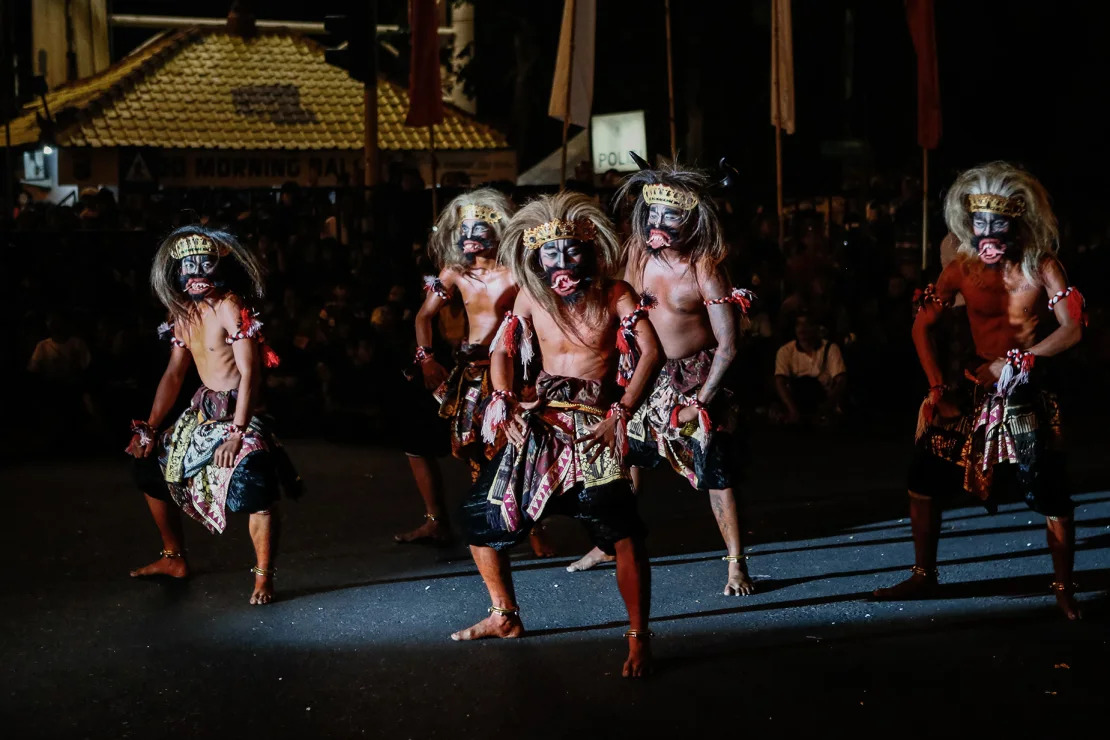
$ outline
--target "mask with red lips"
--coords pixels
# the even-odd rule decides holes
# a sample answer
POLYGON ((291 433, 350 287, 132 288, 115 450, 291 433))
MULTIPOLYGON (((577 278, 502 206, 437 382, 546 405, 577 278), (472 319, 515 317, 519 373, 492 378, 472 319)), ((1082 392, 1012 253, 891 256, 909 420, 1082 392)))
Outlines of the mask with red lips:
POLYGON ((458 247, 468 264, 473 264, 478 256, 490 255, 495 248, 491 238, 492 230, 489 224, 483 220, 473 219, 466 219, 460 224, 459 231, 458 247))
POLYGON ((1014 233, 1012 219, 1006 216, 989 212, 972 212, 971 217, 973 236, 971 240, 971 245, 978 253, 980 259, 984 264, 993 265, 1000 263, 1004 258, 1014 259, 1014 233))
POLYGON ((592 244, 575 239, 560 239, 544 244, 539 251, 539 264, 551 289, 567 303, 575 303, 582 297, 593 278, 594 261, 592 244))
POLYGON ((681 209, 661 204, 653 203, 649 206, 647 217, 648 236, 647 245, 650 250, 657 252, 667 248, 678 248, 683 242, 683 227, 686 221, 687 213, 681 209))
POLYGON ((210 295, 223 289, 225 285, 219 274, 219 259, 216 255, 206 254, 184 256, 179 262, 180 270, 178 278, 178 287, 195 302, 200 302, 210 295))

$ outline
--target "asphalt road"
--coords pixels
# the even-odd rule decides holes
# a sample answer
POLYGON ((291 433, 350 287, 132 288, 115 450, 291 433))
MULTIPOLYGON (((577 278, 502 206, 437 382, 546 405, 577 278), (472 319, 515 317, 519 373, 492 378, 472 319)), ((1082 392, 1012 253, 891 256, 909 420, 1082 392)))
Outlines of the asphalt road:
MULTIPOLYGON (((5 584, 0 602, 0 722, 7 737, 375 737, 398 738, 668 737, 806 728, 839 734, 962 735, 975 727, 1057 727, 1103 719, 1110 681, 1106 594, 1110 581, 1110 506, 1101 441, 1091 441, 1075 473, 1080 492, 1077 569, 1087 619, 1074 625, 1059 619, 1046 587, 1052 579, 1041 519, 1017 504, 991 516, 961 500, 947 513, 941 549, 942 588, 936 600, 872 604, 866 594, 905 576, 912 557, 903 483, 908 441, 900 431, 880 430, 808 436, 756 432, 746 497, 751 565, 760 593, 746 598, 720 596, 726 566, 707 502, 668 473, 649 475, 641 507, 651 530, 656 676, 640 683, 620 679, 625 619, 611 566, 571 575, 563 567, 589 546, 574 521, 553 520, 552 530, 560 555, 539 561, 523 549, 514 554, 517 589, 529 638, 457 645, 447 635, 484 617, 488 597, 464 550, 393 545, 390 534, 416 525, 422 512, 403 457, 387 450, 304 441, 288 445, 311 489, 303 500, 285 504, 278 602, 262 608, 247 605, 253 561, 244 518, 235 517, 221 538, 187 524, 193 578, 182 584, 135 582, 126 571, 151 559, 161 546, 123 458, 95 458, 62 463, 27 462, 0 470, 6 514, 0 522, 0 560, 5 584)), ((456 502, 466 488, 463 466, 448 461, 449 496, 456 502)))

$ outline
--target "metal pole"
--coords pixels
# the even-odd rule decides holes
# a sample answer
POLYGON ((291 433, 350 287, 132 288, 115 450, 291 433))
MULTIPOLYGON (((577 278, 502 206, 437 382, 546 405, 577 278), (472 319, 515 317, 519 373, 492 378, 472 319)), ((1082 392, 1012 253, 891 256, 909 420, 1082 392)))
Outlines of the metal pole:
POLYGON ((378 170, 377 124, 378 120, 376 85, 376 80, 372 80, 364 84, 364 128, 365 132, 364 141, 364 186, 371 187, 377 184, 378 170))
POLYGON ((434 224, 438 216, 438 183, 437 160, 435 153, 434 124, 428 126, 429 145, 431 160, 432 197, 431 201, 432 205, 432 223, 434 224))
POLYGON ((676 128, 674 97, 673 68, 670 0, 665 0, 665 19, 668 87, 669 109, 669 122, 670 142, 672 163, 677 161, 676 128))
POLYGON ((922 271, 926 270, 928 266, 928 198, 929 184, 928 149, 922 146, 923 156, 923 172, 922 237, 922 271))
POLYGON ((560 172, 560 190, 565 189, 566 179, 567 147, 570 122, 571 94, 573 83, 573 74, 575 47, 576 15, 576 0, 567 0, 569 8, 570 22, 569 51, 566 74, 566 89, 564 101, 564 114, 562 136, 561 167, 560 172))
POLYGON ((781 100, 781 83, 779 64, 779 44, 778 19, 774 0, 771 0, 772 4, 772 76, 774 83, 771 88, 775 99, 775 141, 776 163, 776 196, 778 227, 778 245, 780 252, 784 252, 784 216, 783 193, 782 153, 781 130, 782 121, 781 100))

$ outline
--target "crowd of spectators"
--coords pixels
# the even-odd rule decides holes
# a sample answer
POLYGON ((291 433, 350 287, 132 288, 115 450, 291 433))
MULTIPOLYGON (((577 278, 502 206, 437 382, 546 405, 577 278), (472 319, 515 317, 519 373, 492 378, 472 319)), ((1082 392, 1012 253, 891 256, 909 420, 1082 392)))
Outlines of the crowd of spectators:
MULTIPOLYGON (((196 221, 229 228, 261 256, 268 271, 266 297, 261 307, 268 341, 283 360, 267 377, 267 401, 286 436, 318 435, 341 440, 381 440, 389 437, 397 379, 412 355, 414 314, 423 298, 422 276, 434 271, 423 248, 433 215, 431 194, 415 174, 406 173, 378 189, 373 210, 365 214, 360 190, 303 190, 291 184, 274 191, 183 192, 126 196, 120 203, 109 190, 85 191, 74 204, 58 206, 21 200, 3 233, 6 265, 15 296, 7 333, 14 341, 4 369, 24 379, 13 403, 23 428, 8 427, 5 447, 26 440, 72 440, 78 448, 122 449, 129 419, 145 417, 168 352, 154 334, 165 313, 151 295, 147 282, 150 260, 161 238, 175 226, 196 221)), ((750 415, 779 424, 835 425, 891 409, 911 407, 923 388, 910 337, 913 291, 923 285, 919 248, 910 235, 920 232, 920 203, 900 197, 850 199, 836 222, 803 201, 793 210, 781 250, 774 216, 738 200, 721 199, 720 212, 731 251, 727 266, 735 284, 754 290, 759 298, 745 328, 734 381, 750 415)), ((1104 233, 1067 246, 1077 275, 1107 274, 1104 233)), ((444 345, 458 344, 465 335, 465 313, 454 305, 439 316, 438 332, 444 345)), ((1095 304, 1102 285, 1081 285, 1095 304)), ((607 205, 612 191, 603 182, 596 194, 607 205)), ((1108 354, 1104 341, 1091 352, 1104 359, 1108 354)), ((513 197, 520 202, 532 194, 516 191, 513 197)))

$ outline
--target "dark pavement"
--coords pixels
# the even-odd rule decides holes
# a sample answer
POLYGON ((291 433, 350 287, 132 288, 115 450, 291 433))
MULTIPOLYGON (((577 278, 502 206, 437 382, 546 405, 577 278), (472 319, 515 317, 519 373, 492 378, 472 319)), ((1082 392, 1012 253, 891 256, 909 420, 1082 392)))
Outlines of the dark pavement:
MULTIPOLYGON (((161 546, 123 457, 58 463, 26 462, 0 471, 6 514, 0 526, 4 584, 0 625, 3 682, 0 721, 7 737, 330 737, 445 738, 666 737, 806 728, 837 734, 962 735, 973 726, 1031 728, 1103 719, 1110 681, 1106 594, 1110 581, 1110 493, 1106 492, 1105 440, 1089 440, 1072 459, 1080 496, 1077 569, 1087 619, 1074 625, 1059 619, 1047 587, 1052 578, 1042 519, 1015 504, 992 516, 961 499, 946 513, 939 598, 911 603, 871 603, 869 591, 903 578, 912 559, 903 480, 911 425, 801 437, 768 430, 753 433, 751 479, 746 488, 751 566, 760 593, 746 598, 721 596, 726 565, 707 502, 667 472, 649 475, 641 506, 652 533, 656 676, 642 683, 620 680, 625 619, 611 566, 573 575, 563 568, 589 546, 574 521, 554 519, 550 527, 561 555, 545 562, 520 549, 514 556, 517 589, 529 638, 513 641, 454 644, 447 635, 482 618, 489 599, 465 551, 393 545, 390 534, 417 525, 421 509, 403 457, 391 451, 307 441, 288 445, 311 490, 302 501, 285 503, 277 604, 249 607, 252 558, 245 518, 233 516, 227 534, 216 538, 187 522, 192 579, 179 585, 132 581, 126 571, 153 558, 161 546)), ((445 463, 452 502, 463 494, 465 470, 453 461, 445 463)))

